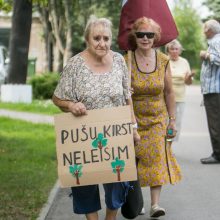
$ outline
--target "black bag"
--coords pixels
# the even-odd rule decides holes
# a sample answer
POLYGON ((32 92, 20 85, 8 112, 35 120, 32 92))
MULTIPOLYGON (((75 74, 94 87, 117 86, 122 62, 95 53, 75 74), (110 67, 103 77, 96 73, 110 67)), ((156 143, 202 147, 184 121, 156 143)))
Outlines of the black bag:
POLYGON ((144 204, 142 192, 139 181, 130 181, 130 186, 127 197, 126 196, 126 201, 121 208, 121 213, 123 216, 124 217, 128 219, 133 219, 137 217, 141 211, 143 207, 144 204))

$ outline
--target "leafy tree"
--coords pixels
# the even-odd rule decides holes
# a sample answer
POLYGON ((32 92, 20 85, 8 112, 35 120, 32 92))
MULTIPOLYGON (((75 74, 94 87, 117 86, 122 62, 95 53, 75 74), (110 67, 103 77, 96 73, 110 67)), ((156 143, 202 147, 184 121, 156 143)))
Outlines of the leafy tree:
POLYGON ((70 165, 72 166, 69 166, 69 171, 73 176, 74 177, 76 178, 76 184, 79 185, 80 185, 79 179, 82 175, 82 165, 78 165, 74 164, 74 166, 70 165))
POLYGON ((50 72, 54 71, 53 70, 54 49, 53 51, 53 49, 55 45, 55 41, 54 36, 52 31, 52 27, 50 19, 50 13, 48 3, 48 1, 46 0, 42 1, 35 2, 34 6, 34 10, 37 10, 40 14, 40 18, 43 28, 43 36, 45 43, 46 61, 46 69, 50 72))
POLYGON ((204 46, 204 40, 202 32, 202 24, 200 18, 195 9, 193 9, 192 4, 192 0, 176 0, 175 3, 176 3, 173 12, 176 24, 179 32, 179 36, 178 38, 181 43, 183 46, 184 50, 182 56, 186 58, 189 62, 190 63, 192 68, 199 68, 200 66, 199 52, 204 46))
MULTIPOLYGON (((81 51, 85 48, 85 44, 83 34, 86 23, 91 15, 95 15, 98 17, 108 17, 113 22, 113 49, 118 51, 117 41, 116 43, 120 15, 121 1, 115 0, 104 1, 102 0, 25 0, 21 1, 5 0, 0 0, 0 8, 8 11, 12 8, 12 4, 16 5, 20 2, 26 2, 33 3, 33 11, 38 11, 43 25, 43 36, 45 40, 47 68, 49 71, 53 71, 53 62, 57 63, 58 68, 56 71, 60 72, 67 60, 73 55, 81 51), (54 61, 54 53, 56 50, 59 55, 58 59, 54 61)), ((19 60, 18 58, 16 63, 14 58, 18 55, 15 51, 15 44, 11 46, 11 55, 10 74, 10 83, 24 83, 26 80, 26 67, 28 59, 24 62, 28 56, 19 55, 23 62, 20 65, 24 68, 21 75, 16 71, 19 60)), ((26 53, 28 53, 29 37, 29 31, 24 30, 22 26, 16 34, 15 33, 13 28, 11 32, 13 39, 15 35, 20 36, 21 33, 24 41, 26 39, 26 53)), ((32 21, 26 15, 25 19, 27 23, 32 21)), ((30 9, 23 14, 30 12, 30 9)))
POLYGON ((112 46, 113 50, 118 48, 116 42, 118 29, 120 9, 121 9, 121 1, 115 0, 110 0, 106 1, 100 0, 78 0, 76 5, 75 3, 74 8, 74 13, 75 11, 74 20, 74 30, 73 34, 74 36, 73 47, 74 53, 77 53, 85 48, 85 44, 83 34, 85 26, 87 22, 91 15, 95 15, 97 17, 104 17, 108 18, 112 21, 113 25, 113 42, 112 46))
POLYGON ((118 30, 120 17, 121 9, 122 5, 120 0, 109 0, 107 1, 101 1, 102 7, 106 9, 106 14, 104 16, 109 18, 112 22, 113 26, 112 31, 113 32, 112 47, 113 50, 117 51, 119 50, 117 42, 118 30))
POLYGON ((53 71, 53 58, 54 50, 57 50, 57 53, 59 56, 55 62, 59 63, 57 64, 59 73, 63 67, 63 63, 65 64, 69 58, 73 55, 72 47, 73 37, 73 18, 74 20, 73 6, 76 1, 72 0, 64 0, 60 1, 54 0, 35 0, 35 5, 34 3, 35 8, 40 14, 40 18, 43 25, 43 29, 44 33, 43 36, 45 40, 45 43, 47 55, 46 57, 47 61, 47 66, 49 71, 53 71))
POLYGON ((100 150, 107 145, 107 139, 105 139, 103 134, 101 133, 99 133, 97 138, 92 142, 92 146, 95 148, 99 148, 100 150))
POLYGON ((220 0, 205 0, 203 4, 207 6, 209 9, 209 10, 213 12, 213 16, 216 20, 220 21, 220 0))
POLYGON ((12 0, 0 0, 0 10, 7 12, 11 11, 12 9, 12 0))
MULTIPOLYGON (((85 44, 83 34, 85 26, 87 22, 91 15, 95 15, 98 17, 112 17, 113 24, 119 20, 119 16, 114 16, 116 12, 119 13, 120 9, 120 1, 116 0, 105 1, 99 0, 65 0, 61 1, 49 0, 35 0, 36 4, 36 8, 40 13, 44 29, 44 37, 46 45, 47 57, 48 65, 48 69, 52 71, 53 52, 51 48, 55 46, 54 48, 58 50, 59 57, 56 61, 58 64, 58 68, 56 71, 60 72, 68 59, 73 55, 81 51, 85 48, 85 44)), ((115 45, 116 33, 116 29, 113 29, 114 37, 113 41, 115 45)))
POLYGON ((118 156, 117 158, 116 156, 116 160, 112 162, 111 163, 111 167, 112 165, 113 172, 117 174, 117 180, 119 181, 121 180, 120 173, 124 171, 125 164, 124 160, 119 160, 118 156))

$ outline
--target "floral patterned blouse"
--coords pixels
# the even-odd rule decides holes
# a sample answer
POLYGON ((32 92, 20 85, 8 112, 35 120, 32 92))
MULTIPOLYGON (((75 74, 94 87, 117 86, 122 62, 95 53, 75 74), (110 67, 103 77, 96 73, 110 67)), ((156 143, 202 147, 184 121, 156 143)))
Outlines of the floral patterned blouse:
POLYGON ((70 100, 74 102, 83 102, 87 110, 104 108, 121 106, 126 104, 126 99, 130 99, 130 94, 128 86, 128 73, 125 61, 121 54, 113 52, 113 62, 112 67, 110 71, 103 74, 96 74, 88 67, 80 53, 76 55, 69 60, 62 73, 61 72, 61 77, 57 86, 54 93, 55 96, 62 100, 70 100))

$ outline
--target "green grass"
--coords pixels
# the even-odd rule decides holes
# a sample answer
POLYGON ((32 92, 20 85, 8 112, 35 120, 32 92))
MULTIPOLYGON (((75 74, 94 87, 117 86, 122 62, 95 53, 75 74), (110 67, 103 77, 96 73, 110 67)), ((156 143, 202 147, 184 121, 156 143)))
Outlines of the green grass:
POLYGON ((3 109, 7 109, 11 110, 28 112, 44 114, 51 115, 56 114, 61 112, 52 102, 51 100, 33 100, 33 102, 29 104, 23 103, 12 103, 0 102, 0 108, 3 109))
POLYGON ((9 220, 15 220, 36 219, 44 203, 47 201, 48 195, 57 178, 55 144, 55 134, 53 126, 41 124, 36 124, 0 117, 0 219, 9 220))

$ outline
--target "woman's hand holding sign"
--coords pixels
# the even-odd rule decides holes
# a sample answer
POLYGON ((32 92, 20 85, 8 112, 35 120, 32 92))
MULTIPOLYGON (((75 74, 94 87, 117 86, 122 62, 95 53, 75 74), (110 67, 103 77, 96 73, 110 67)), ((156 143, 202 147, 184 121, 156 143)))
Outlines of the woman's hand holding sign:
POLYGON ((73 103, 75 102, 70 102, 68 107, 70 111, 71 112, 76 116, 78 116, 87 115, 87 111, 85 105, 81 102, 73 103))

